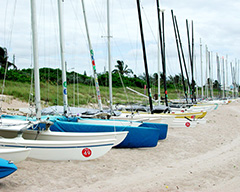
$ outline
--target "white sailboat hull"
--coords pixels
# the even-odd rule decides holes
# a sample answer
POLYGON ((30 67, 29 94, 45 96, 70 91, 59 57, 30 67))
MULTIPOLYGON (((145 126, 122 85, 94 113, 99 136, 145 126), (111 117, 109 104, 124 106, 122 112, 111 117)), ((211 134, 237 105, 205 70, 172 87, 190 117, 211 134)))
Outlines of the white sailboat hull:
POLYGON ((12 161, 15 163, 16 163, 20 162, 24 160, 29 156, 30 152, 31 149, 29 148, 8 148, 2 147, 4 148, 0 148, 0 158, 7 160, 12 161))
POLYGON ((85 141, 110 139, 115 139, 114 144, 114 146, 119 144, 124 140, 128 133, 128 131, 116 132, 110 132, 90 133, 83 133, 63 132, 45 131, 41 131, 38 135, 36 130, 26 130, 25 132, 24 130, 23 137, 25 139, 35 139, 40 140, 59 141, 85 141))
MULTIPOLYGON (((23 133, 22 137, 25 139, 32 140, 38 140, 59 141, 87 141, 96 140, 111 139, 115 139, 114 146, 119 144, 124 140, 128 133, 128 131, 116 132, 104 132, 92 133, 70 132, 57 132, 48 130, 46 131, 40 131, 38 134, 36 130, 32 130, 30 129, 28 130, 24 130, 23 133)), ((27 121, 20 120, 4 119, 2 119, 2 125, 0 128, 0 133, 3 137, 8 138, 13 138, 17 136, 17 132, 21 130, 22 126, 19 126, 17 123, 27 126, 25 125, 29 125, 25 122, 27 121)))
POLYGON ((98 140, 88 141, 56 141, 34 140, 26 140, 21 137, 10 139, 0 138, 0 146, 4 148, 31 148, 29 156, 31 158, 43 160, 83 160, 81 161, 87 160, 91 160, 100 157, 108 152, 112 147, 114 145, 115 139, 98 140))

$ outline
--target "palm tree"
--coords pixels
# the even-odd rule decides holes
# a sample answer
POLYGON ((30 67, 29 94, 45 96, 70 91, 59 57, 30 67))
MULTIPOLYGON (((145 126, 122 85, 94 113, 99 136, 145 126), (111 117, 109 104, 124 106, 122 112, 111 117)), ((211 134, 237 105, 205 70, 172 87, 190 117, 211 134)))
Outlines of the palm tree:
POLYGON ((118 71, 121 75, 125 75, 126 74, 127 75, 131 73, 132 75, 133 73, 134 72, 130 69, 128 69, 128 65, 125 65, 124 67, 124 62, 119 60, 117 60, 117 65, 114 66, 118 69, 114 69, 113 72, 113 73, 117 73, 118 71))
POLYGON ((8 58, 7 49, 5 48, 0 47, 0 65, 2 68, 6 68, 6 64, 7 66, 7 68, 12 67, 15 69, 17 69, 17 67, 12 63, 8 61, 7 62, 8 58))

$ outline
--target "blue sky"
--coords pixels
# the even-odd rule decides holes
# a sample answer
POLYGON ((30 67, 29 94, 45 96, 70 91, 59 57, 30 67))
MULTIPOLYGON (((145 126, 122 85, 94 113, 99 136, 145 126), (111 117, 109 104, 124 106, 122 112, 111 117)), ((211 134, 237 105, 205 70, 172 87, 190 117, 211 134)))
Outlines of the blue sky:
MULTIPOLYGON (((205 45, 207 45, 213 56, 214 74, 214 79, 216 79, 216 52, 222 57, 228 55, 228 62, 235 62, 235 59, 239 59, 240 47, 240 35, 239 14, 240 2, 231 0, 227 1, 221 0, 203 1, 191 0, 170 0, 166 1, 160 1, 160 5, 165 11, 165 20, 167 67, 167 75, 173 75, 180 72, 171 17, 171 8, 177 17, 180 32, 186 58, 188 58, 186 27, 185 23, 187 19, 194 22, 195 53, 196 57, 198 83, 200 83, 200 56, 199 39, 202 38, 203 48, 203 66, 205 70, 205 45)), ((110 0, 111 16, 111 43, 112 63, 113 69, 117 60, 122 60, 138 75, 144 73, 139 27, 137 15, 136 1, 122 0, 110 0)), ((32 62, 31 39, 30 6, 30 0, 21 1, 13 0, 1 0, 0 15, 0 46, 8 48, 10 61, 14 53, 16 56, 16 65, 20 68, 27 68, 31 66, 32 62)), ((92 75, 92 70, 88 48, 87 40, 83 17, 81 2, 80 0, 65 0, 64 7, 64 33, 66 52, 65 57, 68 71, 74 70, 80 73, 86 71, 88 75, 92 75)), ((57 8, 57 0, 37 0, 37 8, 39 43, 39 61, 40 67, 46 67, 61 68, 60 59, 57 8)), ((103 72, 107 65, 107 36, 106 0, 86 0, 85 5, 89 28, 90 36, 95 55, 97 72, 103 72)), ((142 13, 149 71, 152 74, 156 72, 158 68, 157 59, 157 40, 158 34, 156 4, 155 0, 142 0, 142 13)), ((230 66, 229 68, 229 82, 230 80, 230 66)))

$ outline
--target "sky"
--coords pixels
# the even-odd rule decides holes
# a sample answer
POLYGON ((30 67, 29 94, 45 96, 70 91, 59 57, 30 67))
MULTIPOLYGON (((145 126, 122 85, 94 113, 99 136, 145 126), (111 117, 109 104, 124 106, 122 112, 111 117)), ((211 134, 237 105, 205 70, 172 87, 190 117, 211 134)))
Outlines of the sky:
MULTIPOLYGON (((186 25, 186 18, 190 24, 192 20, 194 24, 194 44, 196 68, 195 72, 196 80, 200 86, 201 82, 200 37, 202 44, 203 79, 205 79, 206 64, 205 47, 207 46, 212 55, 213 79, 217 79, 216 54, 221 58, 227 59, 227 65, 225 60, 225 71, 228 66, 228 70, 224 73, 228 75, 228 84, 231 84, 231 80, 230 61, 235 67, 235 62, 239 62, 240 56, 240 21, 240 1, 232 0, 214 0, 210 1, 204 0, 169 0, 165 1, 163 0, 159 2, 162 10, 164 8, 166 48, 166 61, 167 75, 172 75, 179 74, 180 70, 174 33, 171 15, 172 9, 177 18, 180 34, 187 63, 189 63, 188 54, 188 47, 186 25)), ((124 0, 110 0, 110 22, 111 44, 111 65, 113 71, 117 60, 122 60, 135 74, 140 75, 144 73, 144 68, 140 32, 138 18, 136 1, 124 0)), ((8 49, 9 60, 13 61, 13 55, 15 55, 15 63, 18 68, 28 68, 33 65, 32 56, 31 21, 30 0, 1 0, 0 13, 0 46, 8 49)), ((93 74, 90 57, 85 25, 84 23, 82 5, 80 0, 65 0, 63 4, 63 23, 64 35, 65 57, 68 71, 75 71, 82 74, 86 72, 88 76, 93 74)), ((61 68, 60 57, 60 53, 57 0, 37 0, 37 16, 38 36, 39 58, 39 66, 44 67, 61 68)), ((97 72, 101 73, 108 69, 107 28, 107 0, 84 0, 86 12, 90 38, 94 52, 97 72)), ((150 74, 156 73, 158 69, 158 27, 156 1, 150 0, 142 0, 141 5, 142 21, 147 54, 147 61, 150 74)))

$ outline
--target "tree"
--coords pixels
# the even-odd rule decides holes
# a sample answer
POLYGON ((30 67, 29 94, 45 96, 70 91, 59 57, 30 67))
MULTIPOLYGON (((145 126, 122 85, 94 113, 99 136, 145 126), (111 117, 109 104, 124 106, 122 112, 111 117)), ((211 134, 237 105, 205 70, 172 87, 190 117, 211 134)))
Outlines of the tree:
POLYGON ((114 66, 118 69, 114 69, 113 72, 113 73, 117 73, 118 72, 122 75, 126 75, 133 74, 133 71, 130 69, 128 69, 128 65, 124 65, 124 62, 119 60, 117 60, 117 65, 114 66))
POLYGON ((0 66, 5 69, 7 64, 7 69, 11 67, 14 67, 12 68, 17 69, 17 67, 12 63, 8 61, 7 62, 8 58, 7 49, 5 48, 0 47, 0 66))

